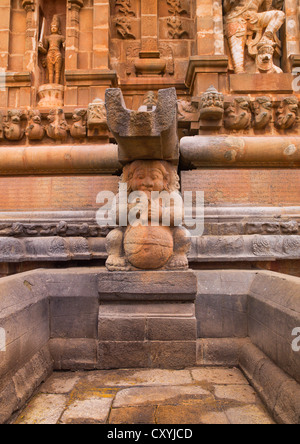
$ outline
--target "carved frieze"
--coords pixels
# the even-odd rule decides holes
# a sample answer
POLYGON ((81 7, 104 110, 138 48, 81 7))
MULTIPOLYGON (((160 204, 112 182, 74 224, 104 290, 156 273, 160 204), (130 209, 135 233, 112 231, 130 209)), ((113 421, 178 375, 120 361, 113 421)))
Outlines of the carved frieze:
POLYGON ((117 31, 118 36, 123 39, 137 39, 132 30, 132 17, 136 17, 136 14, 132 8, 131 0, 115 0, 115 7, 117 15, 115 16, 113 20, 115 24, 117 31))
POLYGON ((180 0, 166 0, 168 5, 168 12, 172 15, 167 18, 167 22, 169 38, 176 39, 189 38, 189 34, 184 28, 183 22, 181 18, 182 15, 185 15, 189 12, 183 8, 180 0))

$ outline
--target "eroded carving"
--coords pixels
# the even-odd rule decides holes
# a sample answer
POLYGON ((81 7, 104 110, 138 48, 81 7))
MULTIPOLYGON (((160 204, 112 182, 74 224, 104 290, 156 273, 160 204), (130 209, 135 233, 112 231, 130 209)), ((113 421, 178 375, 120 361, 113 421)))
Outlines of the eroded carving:
POLYGON ((88 107, 87 113, 87 117, 88 137, 102 136, 106 136, 108 131, 107 124, 107 115, 104 101, 100 99, 95 99, 88 107))
POLYGON ((252 116, 251 112, 250 99, 247 97, 239 97, 236 98, 225 106, 225 117, 224 122, 225 128, 232 130, 244 130, 249 128, 251 123, 252 116))
POLYGON ((167 18, 167 25, 169 29, 168 32, 170 38, 174 39, 189 38, 189 35, 187 31, 183 29, 183 23, 181 19, 181 15, 187 14, 189 12, 181 6, 181 0, 166 0, 169 7, 168 11, 172 16, 167 18))
POLYGON ((45 134, 45 129, 43 125, 42 124, 41 114, 39 111, 35 110, 30 110, 28 114, 28 125, 26 129, 26 136, 27 136, 29 140, 42 140, 45 134))
POLYGON ((228 40, 231 55, 235 72, 237 74, 245 72, 245 50, 247 47, 249 55, 254 56, 258 53, 258 45, 264 43, 272 46, 275 45, 278 49, 278 53, 281 45, 278 39, 277 34, 285 20, 285 13, 280 10, 283 5, 283 1, 261 0, 224 0, 225 22, 225 33, 228 40))
POLYGON ((135 12, 131 9, 131 0, 116 0, 115 5, 120 16, 115 17, 114 20, 117 30, 118 35, 123 39, 136 39, 136 36, 132 33, 131 18, 136 16, 135 12))
POLYGON ((71 136, 75 139, 82 139, 86 137, 87 133, 87 110, 85 109, 75 109, 74 113, 72 118, 74 123, 71 125, 70 132, 71 136))
POLYGON ((278 108, 276 112, 275 126, 279 129, 290 129, 296 124, 298 117, 298 105, 299 103, 297 97, 288 97, 283 99, 278 108))
POLYGON ((272 119, 272 103, 271 98, 263 96, 265 97, 258 97, 252 104, 252 105, 254 116, 253 124, 254 128, 259 130, 264 129, 269 125, 272 119))
POLYGON ((264 73, 268 74, 273 73, 282 73, 283 71, 279 67, 274 64, 274 54, 276 45, 275 43, 271 44, 263 41, 257 45, 256 66, 256 73, 264 73))
POLYGON ((222 118, 224 114, 224 98, 223 94, 218 92, 212 85, 206 92, 201 95, 200 102, 200 119, 209 120, 218 120, 222 118))
POLYGON ((49 124, 47 128, 47 133, 48 137, 57 141, 62 141, 66 140, 67 136, 67 133, 69 129, 69 125, 67 124, 63 110, 58 108, 59 109, 54 109, 50 110, 48 117, 49 124))
POLYGON ((23 112, 19 110, 11 110, 7 112, 7 117, 5 120, 3 125, 5 138, 11 141, 17 141, 22 139, 25 133, 24 129, 22 127, 21 119, 23 116, 23 112))

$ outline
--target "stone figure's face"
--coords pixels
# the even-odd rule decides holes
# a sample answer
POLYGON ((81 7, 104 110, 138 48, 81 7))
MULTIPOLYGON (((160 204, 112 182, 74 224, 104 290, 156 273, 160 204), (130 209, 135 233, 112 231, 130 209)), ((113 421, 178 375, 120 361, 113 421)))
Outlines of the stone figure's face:
POLYGON ((146 193, 149 198, 151 197, 151 192, 154 191, 162 192, 165 188, 165 179, 162 171, 156 166, 152 164, 137 167, 133 174, 131 181, 131 187, 133 191, 142 191, 146 193))
POLYGON ((260 49, 257 58, 257 64, 259 68, 260 69, 264 71, 268 71, 272 69, 273 63, 273 59, 274 49, 271 47, 267 46, 260 49))
POLYGON ((51 27, 51 33, 54 34, 58 34, 59 30, 58 25, 56 24, 52 24, 51 27))

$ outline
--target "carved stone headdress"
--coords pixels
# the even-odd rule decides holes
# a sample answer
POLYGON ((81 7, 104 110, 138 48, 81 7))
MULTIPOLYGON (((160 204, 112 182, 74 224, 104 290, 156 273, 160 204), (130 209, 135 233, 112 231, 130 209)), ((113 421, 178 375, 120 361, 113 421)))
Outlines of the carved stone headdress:
POLYGON ((52 25, 56 25, 58 29, 58 33, 61 34, 61 22, 60 17, 56 14, 55 16, 54 14, 51 24, 51 28, 52 26, 52 25))

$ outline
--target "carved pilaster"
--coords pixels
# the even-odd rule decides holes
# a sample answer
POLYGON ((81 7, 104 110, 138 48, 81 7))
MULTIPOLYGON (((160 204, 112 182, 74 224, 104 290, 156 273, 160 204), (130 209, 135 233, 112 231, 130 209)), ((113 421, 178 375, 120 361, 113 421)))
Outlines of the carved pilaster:
POLYGON ((67 26, 66 56, 66 69, 78 69, 78 56, 77 58, 79 43, 79 31, 80 15, 80 11, 83 6, 83 0, 68 0, 67 26))

